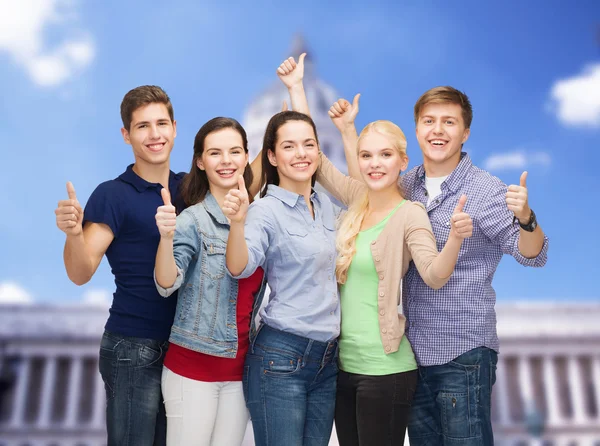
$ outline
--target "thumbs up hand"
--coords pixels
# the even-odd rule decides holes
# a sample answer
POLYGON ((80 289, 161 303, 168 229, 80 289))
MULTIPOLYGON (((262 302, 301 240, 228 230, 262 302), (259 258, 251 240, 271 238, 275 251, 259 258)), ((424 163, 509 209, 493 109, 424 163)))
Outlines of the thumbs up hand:
POLYGON ((526 171, 521 174, 519 185, 509 185, 506 195, 506 201, 508 209, 514 213, 514 215, 521 223, 526 224, 529 222, 531 215, 531 210, 528 204, 528 192, 526 182, 528 172, 526 171))
POLYGON ((82 233, 83 211, 82 207, 77 199, 75 190, 71 182, 67 182, 67 186, 66 186, 69 199, 59 201, 57 209, 55 211, 57 227, 68 236, 76 236, 82 233))
POLYGON ((450 236, 462 239, 468 238, 472 236, 473 228, 473 223, 471 217, 463 210, 467 199, 466 195, 462 195, 459 199, 458 203, 454 210, 453 214, 451 217, 451 229, 450 236))
POLYGON ((328 114, 335 126, 341 131, 350 126, 354 126, 354 122, 359 110, 359 102, 360 94, 356 94, 354 98, 352 104, 345 99, 340 99, 333 104, 329 109, 328 114))
POLYGON ((164 186, 161 190, 161 194, 164 204, 157 208, 157 212, 155 217, 157 225, 161 238, 169 239, 173 239, 176 226, 176 209, 171 203, 171 197, 169 192, 164 186))
POLYGON ((277 69, 277 74, 287 88, 289 89, 297 85, 301 85, 303 80, 304 72, 304 59, 307 53, 303 53, 299 56, 298 63, 296 63, 293 57, 290 57, 283 62, 277 69))
POLYGON ((245 221, 249 205, 249 198, 247 190, 245 186, 244 178, 241 174, 238 179, 238 189, 231 189, 225 197, 222 210, 224 214, 228 217, 231 222, 242 223, 245 221))

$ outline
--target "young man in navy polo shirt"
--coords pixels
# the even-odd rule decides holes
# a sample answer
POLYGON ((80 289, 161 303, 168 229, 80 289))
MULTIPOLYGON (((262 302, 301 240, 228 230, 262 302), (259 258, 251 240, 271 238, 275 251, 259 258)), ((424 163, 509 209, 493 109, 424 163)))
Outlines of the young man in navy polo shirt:
POLYGON ((156 209, 163 204, 161 189, 166 186, 174 197, 183 175, 170 172, 169 161, 176 134, 176 124, 170 99, 161 88, 154 86, 140 86, 128 92, 121 103, 122 131, 123 140, 132 147, 135 160, 118 178, 101 183, 90 196, 84 212, 77 199, 73 185, 67 182, 68 200, 60 201, 56 210, 57 225, 67 236, 64 251, 64 261, 68 277, 78 286, 90 281, 105 253, 115 278, 116 289, 100 348, 99 369, 105 384, 107 403, 107 419, 108 445, 164 445, 166 441, 166 422, 161 393, 161 372, 176 305, 176 298, 165 299, 158 294, 153 278, 155 257, 160 237, 155 220, 156 209))

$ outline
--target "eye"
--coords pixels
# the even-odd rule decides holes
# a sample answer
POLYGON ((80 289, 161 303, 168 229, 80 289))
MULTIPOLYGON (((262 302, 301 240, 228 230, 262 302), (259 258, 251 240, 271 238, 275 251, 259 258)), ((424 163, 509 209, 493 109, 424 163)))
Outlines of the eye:
POLYGON ((292 149, 294 147, 291 145, 285 145, 283 148, 286 150, 292 149))
POLYGON ((370 157, 371 155, 367 153, 362 153, 361 156, 361 158, 365 159, 370 157))
POLYGON ((432 119, 427 118, 427 120, 426 118, 423 122, 426 124, 431 124, 433 122, 432 119))
POLYGON ((386 152, 381 155, 384 157, 390 157, 391 155, 391 153, 387 152, 386 152))
POLYGON ((147 125, 145 124, 141 124, 143 125, 140 125, 139 124, 138 129, 141 129, 147 127, 147 125))
POLYGON ((239 149, 235 149, 237 150, 234 150, 230 153, 237 155, 241 154, 243 152, 239 149))
POLYGON ((454 123, 454 121, 452 120, 447 120, 446 123, 448 125, 453 125, 454 123))

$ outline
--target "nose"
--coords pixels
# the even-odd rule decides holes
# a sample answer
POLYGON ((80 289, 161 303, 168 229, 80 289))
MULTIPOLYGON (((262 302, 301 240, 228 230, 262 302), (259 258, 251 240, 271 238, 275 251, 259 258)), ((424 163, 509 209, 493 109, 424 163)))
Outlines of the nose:
POLYGON ((438 120, 435 124, 433 130, 435 134, 441 134, 443 133, 442 124, 441 120, 438 120))
POLYGON ((301 145, 300 144, 297 148, 296 153, 296 157, 299 158, 305 158, 306 156, 306 152, 303 146, 301 145))
POLYGON ((371 168, 376 168, 380 167, 380 158, 377 156, 373 156, 371 159, 371 168))
POLYGON ((150 132, 149 137, 152 139, 158 139, 160 136, 157 125, 151 125, 150 128, 150 132))
POLYGON ((223 165, 224 164, 229 164, 231 161, 231 156, 228 152, 224 152, 222 160, 223 165))

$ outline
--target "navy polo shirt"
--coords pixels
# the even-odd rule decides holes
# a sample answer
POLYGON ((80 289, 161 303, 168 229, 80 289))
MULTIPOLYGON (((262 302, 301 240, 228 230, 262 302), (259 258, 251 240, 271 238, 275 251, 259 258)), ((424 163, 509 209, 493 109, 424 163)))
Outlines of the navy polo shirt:
MULTIPOLYGON (((157 208, 163 204, 161 193, 162 186, 157 183, 150 183, 138 176, 130 165, 125 172, 115 179, 100 184, 91 195, 84 210, 84 222, 104 223, 110 227, 115 237, 105 253, 115 278, 116 289, 105 329, 120 335, 152 339, 163 341, 168 339, 174 316, 177 298, 175 294, 166 299, 159 295, 154 282, 154 273, 155 259, 160 237, 155 218, 157 208)), ((177 197, 180 183, 185 173, 169 173, 169 189, 172 197, 177 197)))

